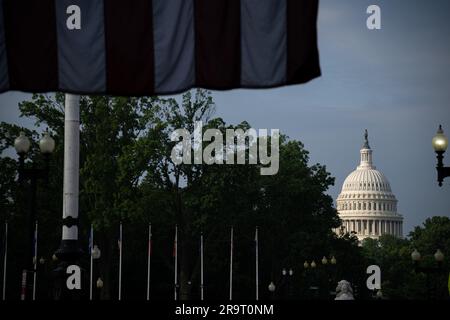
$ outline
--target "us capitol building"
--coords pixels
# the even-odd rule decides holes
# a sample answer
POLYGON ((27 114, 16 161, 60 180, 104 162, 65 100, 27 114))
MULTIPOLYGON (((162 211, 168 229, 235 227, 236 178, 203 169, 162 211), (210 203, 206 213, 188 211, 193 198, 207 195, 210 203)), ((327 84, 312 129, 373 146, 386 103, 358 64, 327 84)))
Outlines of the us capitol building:
POLYGON ((335 230, 336 233, 343 232, 354 232, 360 241, 368 237, 376 239, 383 234, 390 234, 398 237, 402 237, 403 219, 402 215, 397 212, 397 200, 391 189, 390 185, 386 177, 373 165, 372 156, 372 150, 369 145, 367 129, 365 135, 365 141, 360 153, 361 160, 359 165, 356 170, 349 174, 343 183, 342 190, 337 199, 337 209, 340 217, 343 223, 342 227, 335 230))

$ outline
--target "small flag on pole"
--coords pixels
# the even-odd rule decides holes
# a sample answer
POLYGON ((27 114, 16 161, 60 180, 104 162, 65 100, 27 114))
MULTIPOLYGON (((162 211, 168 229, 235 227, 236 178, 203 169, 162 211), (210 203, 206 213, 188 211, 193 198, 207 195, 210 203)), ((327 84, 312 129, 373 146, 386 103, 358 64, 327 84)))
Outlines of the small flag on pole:
POLYGON ((91 224, 89 236, 88 251, 89 255, 92 255, 93 243, 93 225, 91 224))
POLYGON ((34 236, 33 243, 34 241, 33 250, 33 284, 32 299, 33 301, 36 300, 36 296, 37 268, 37 252, 38 246, 37 248, 38 242, 38 223, 36 220, 35 227, 34 236))

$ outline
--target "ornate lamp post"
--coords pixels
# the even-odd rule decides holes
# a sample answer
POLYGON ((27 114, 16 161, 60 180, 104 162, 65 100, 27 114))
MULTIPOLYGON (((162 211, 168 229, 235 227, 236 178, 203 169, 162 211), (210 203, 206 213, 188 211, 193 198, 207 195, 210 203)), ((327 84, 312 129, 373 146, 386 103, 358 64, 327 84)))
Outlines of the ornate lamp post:
MULTIPOLYGON (((316 273, 321 271, 315 269, 319 267, 314 260, 310 263, 306 260, 303 265, 306 273, 309 269, 311 270, 312 284, 309 288, 310 292, 311 292, 313 297, 317 298, 320 296, 321 286, 317 282, 319 281, 319 277, 316 273)), ((337 263, 336 259, 333 255, 330 259, 325 256, 320 260, 323 270, 323 274, 326 278, 327 286, 330 286, 330 282, 334 282, 334 268, 337 263)), ((334 295, 335 293, 327 289, 329 293, 334 295)), ((323 285, 326 281, 321 281, 323 285)))
POLYGON ((444 167, 443 160, 445 151, 447 150, 448 144, 448 140, 444 133, 441 125, 440 125, 436 135, 432 138, 432 145, 437 155, 438 162, 436 167, 438 176, 438 180, 439 186, 442 186, 443 181, 445 178, 450 176, 450 167, 444 167))
POLYGON ((20 132, 20 135, 15 139, 14 144, 15 149, 19 157, 19 166, 18 170, 19 176, 19 182, 22 188, 25 181, 29 179, 31 188, 30 211, 30 218, 29 222, 30 226, 29 235, 29 248, 28 252, 29 256, 26 260, 26 268, 22 274, 26 278, 21 280, 26 284, 26 288, 31 286, 31 281, 26 281, 27 274, 35 271, 33 267, 34 263, 34 227, 36 219, 37 203, 36 204, 37 192, 37 184, 38 180, 48 181, 49 165, 49 159, 55 148, 55 142, 46 130, 43 135, 43 136, 39 142, 40 153, 44 156, 45 163, 43 168, 38 168, 33 161, 32 168, 25 168, 25 160, 26 156, 29 151, 31 144, 29 139, 24 132, 20 132))
POLYGON ((415 250, 411 254, 411 258, 414 264, 414 268, 416 273, 423 273, 426 275, 426 279, 427 295, 428 299, 431 299, 431 294, 429 276, 432 274, 447 274, 443 267, 443 262, 445 257, 441 250, 438 248, 434 254, 434 259, 438 265, 434 267, 423 267, 419 265, 420 261, 421 261, 422 257, 420 253, 417 249, 413 249, 415 250))

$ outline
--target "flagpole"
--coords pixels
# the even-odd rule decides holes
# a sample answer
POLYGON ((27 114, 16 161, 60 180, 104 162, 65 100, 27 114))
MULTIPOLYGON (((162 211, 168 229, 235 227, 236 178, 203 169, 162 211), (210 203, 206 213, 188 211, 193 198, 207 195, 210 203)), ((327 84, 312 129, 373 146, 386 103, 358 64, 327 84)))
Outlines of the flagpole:
POLYGON ((90 300, 93 300, 93 257, 92 253, 93 245, 93 225, 91 224, 89 241, 89 245, 90 263, 90 300))
POLYGON ((2 296, 4 302, 6 299, 6 284, 7 266, 7 258, 8 240, 8 222, 5 222, 5 236, 4 255, 3 274, 3 287, 2 296))
POLYGON ((258 253, 259 255, 258 248, 258 227, 256 227, 255 234, 255 251, 256 261, 255 265, 256 271, 255 275, 256 279, 256 299, 258 302, 259 298, 259 262, 259 258, 258 253))
POLYGON ((175 256, 174 277, 174 285, 175 283, 174 292, 174 300, 176 301, 178 298, 177 294, 178 276, 178 233, 178 228, 176 224, 175 229, 175 233, 174 252, 175 256))
POLYGON ((230 302, 232 300, 232 296, 233 290, 232 291, 233 281, 233 227, 231 227, 230 242, 230 267, 229 284, 230 282, 229 291, 229 298, 230 302))
POLYGON ((152 235, 151 228, 151 223, 149 224, 148 237, 148 259, 147 264, 148 262, 147 273, 147 300, 150 300, 150 289, 151 263, 151 239, 152 235))
POLYGON ((24 301, 26 297, 26 293, 27 277, 27 271, 25 268, 22 273, 21 290, 21 300, 24 301))
POLYGON ((38 254, 37 254, 38 234, 38 224, 37 220, 35 224, 34 243, 34 255, 33 259, 34 264, 33 275, 33 288, 32 297, 33 301, 36 300, 36 291, 37 271, 37 258, 38 254))
POLYGON ((201 281, 200 287, 201 289, 201 300, 204 300, 204 267, 203 260, 203 233, 201 233, 200 251, 201 265, 201 275, 200 273, 201 279, 200 279, 201 281))
POLYGON ((118 297, 119 302, 121 299, 121 293, 122 273, 122 233, 122 222, 120 222, 119 237, 119 277, 119 282, 118 297))

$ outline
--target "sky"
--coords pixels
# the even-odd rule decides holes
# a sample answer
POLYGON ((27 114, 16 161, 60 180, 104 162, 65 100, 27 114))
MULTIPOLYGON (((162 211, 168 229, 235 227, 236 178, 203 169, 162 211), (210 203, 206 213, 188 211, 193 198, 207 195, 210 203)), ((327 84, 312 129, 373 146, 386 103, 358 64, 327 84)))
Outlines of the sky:
MULTIPOLYGON (((362 146, 364 129, 368 129, 375 167, 386 175, 398 200, 398 210, 404 217, 404 229, 405 235, 428 217, 436 215, 450 216, 450 178, 444 181, 444 187, 439 187, 436 180, 436 158, 430 142, 440 123, 450 135, 450 1, 446 0, 320 0, 318 24, 319 49, 321 58, 322 76, 304 85, 297 85, 273 89, 213 91, 213 96, 216 103, 216 116, 223 118, 226 122, 236 124, 246 119, 254 128, 279 129, 293 139, 302 141, 310 152, 310 164, 319 163, 326 165, 328 170, 336 179, 335 186, 330 188, 329 193, 335 200, 340 191, 344 179, 359 164, 359 150, 362 146), (368 30, 366 26, 367 6, 377 4, 381 9, 381 30, 368 30)), ((29 94, 18 92, 0 93, 0 120, 33 128, 33 119, 19 118, 18 102, 30 98, 29 94)), ((443 161, 450 166, 450 156, 443 161)))

